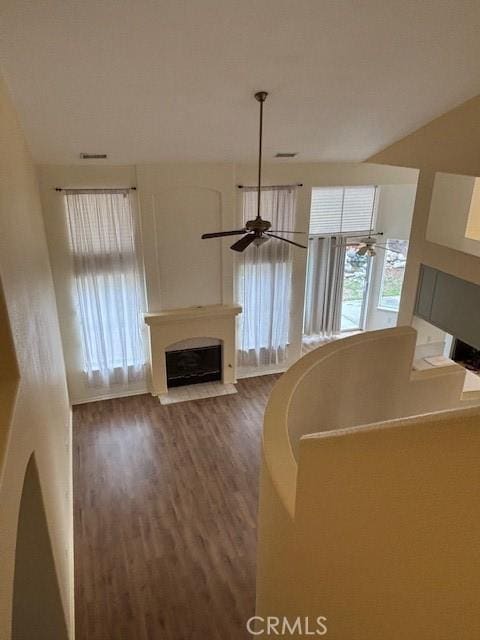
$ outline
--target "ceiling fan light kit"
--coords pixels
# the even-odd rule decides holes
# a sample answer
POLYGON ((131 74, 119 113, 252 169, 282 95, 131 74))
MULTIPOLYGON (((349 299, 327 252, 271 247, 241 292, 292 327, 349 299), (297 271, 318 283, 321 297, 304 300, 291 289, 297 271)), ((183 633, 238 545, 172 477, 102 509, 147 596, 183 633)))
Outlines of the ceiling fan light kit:
POLYGON ((262 156, 263 134, 263 105, 268 95, 266 91, 260 91, 255 94, 255 98, 260 104, 259 139, 258 168, 257 207, 257 214, 255 219, 247 221, 244 228, 240 230, 224 231, 220 232, 206 233, 202 235, 202 239, 206 239, 224 237, 234 235, 242 235, 243 237, 236 241, 230 248, 235 251, 242 252, 252 243, 258 248, 271 238, 274 238, 301 248, 307 249, 306 246, 274 234, 277 233, 301 233, 301 232, 278 230, 271 230, 271 222, 261 217, 261 198, 262 156))
POLYGON ((255 237, 253 241, 253 244, 258 247, 268 241, 268 237, 264 237, 266 236, 264 235, 256 237, 255 237))

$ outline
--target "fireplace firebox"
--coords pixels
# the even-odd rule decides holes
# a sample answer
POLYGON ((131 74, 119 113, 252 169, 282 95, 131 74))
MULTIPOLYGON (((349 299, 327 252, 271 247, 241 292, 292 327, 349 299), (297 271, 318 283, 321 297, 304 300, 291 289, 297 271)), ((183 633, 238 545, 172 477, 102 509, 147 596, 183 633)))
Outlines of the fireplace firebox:
POLYGON ((167 385, 170 388, 181 386, 222 380, 222 345, 209 346, 169 351, 165 353, 166 361, 167 385))

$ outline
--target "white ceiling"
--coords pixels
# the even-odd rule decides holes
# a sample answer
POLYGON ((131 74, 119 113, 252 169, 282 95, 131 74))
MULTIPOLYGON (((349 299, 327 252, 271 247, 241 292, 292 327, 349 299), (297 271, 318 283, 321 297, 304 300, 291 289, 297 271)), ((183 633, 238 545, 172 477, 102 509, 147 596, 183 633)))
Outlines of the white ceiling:
POLYGON ((2 0, 0 12, 0 64, 23 122, 35 159, 40 162, 75 163, 80 152, 108 152, 110 163, 134 163, 167 160, 251 160, 255 159, 258 109, 252 93, 260 88, 271 92, 266 105, 265 142, 267 159, 279 151, 298 151, 298 161, 355 161, 364 159, 480 91, 480 2, 473 0, 2 0))

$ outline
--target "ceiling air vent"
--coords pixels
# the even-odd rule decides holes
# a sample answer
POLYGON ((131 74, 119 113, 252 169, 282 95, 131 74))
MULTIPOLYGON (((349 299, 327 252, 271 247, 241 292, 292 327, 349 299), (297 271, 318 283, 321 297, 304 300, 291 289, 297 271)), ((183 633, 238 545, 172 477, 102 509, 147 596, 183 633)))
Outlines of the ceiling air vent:
POLYGON ((296 152, 280 152, 276 153, 275 157, 280 158, 292 158, 298 155, 298 153, 296 152))
POLYGON ((83 159, 107 159, 107 154, 95 153, 80 153, 80 158, 83 159))

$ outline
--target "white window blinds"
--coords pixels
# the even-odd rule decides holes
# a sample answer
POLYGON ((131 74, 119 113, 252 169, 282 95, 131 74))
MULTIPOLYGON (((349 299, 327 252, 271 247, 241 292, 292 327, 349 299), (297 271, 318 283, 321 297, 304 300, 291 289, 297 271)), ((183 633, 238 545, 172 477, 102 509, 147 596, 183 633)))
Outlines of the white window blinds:
POLYGON ((339 233, 347 233, 368 231, 371 224, 375 225, 375 204, 376 186, 360 186, 358 187, 325 187, 312 189, 310 224, 309 231, 311 235, 329 235, 339 233))

